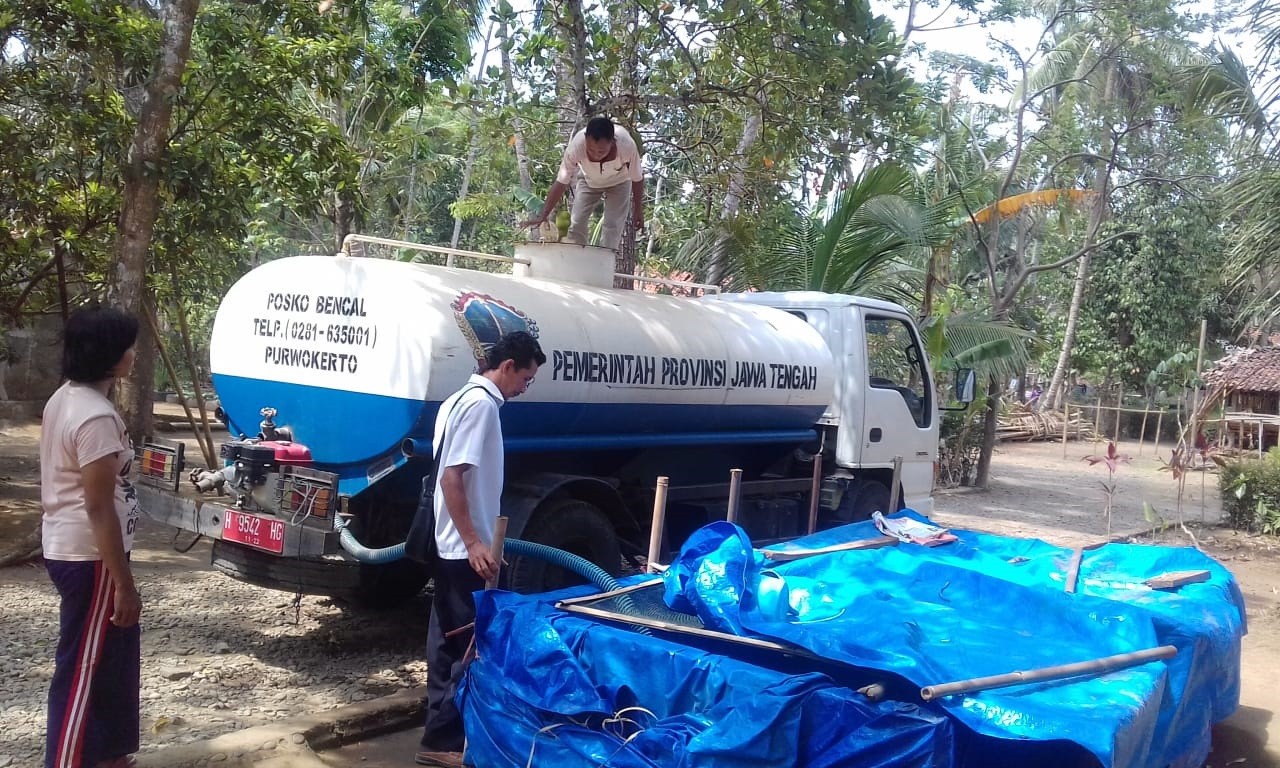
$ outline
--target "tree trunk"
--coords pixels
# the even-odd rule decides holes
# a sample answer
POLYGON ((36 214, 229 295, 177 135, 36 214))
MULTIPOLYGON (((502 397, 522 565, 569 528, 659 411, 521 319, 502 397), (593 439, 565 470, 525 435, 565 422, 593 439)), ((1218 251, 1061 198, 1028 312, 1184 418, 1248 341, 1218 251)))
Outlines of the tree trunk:
MULTIPOLYGON (((474 165, 479 151, 479 113, 473 113, 473 118, 469 127, 470 137, 467 154, 465 160, 457 199, 460 203, 468 196, 470 183, 474 165)), ((489 43, 495 28, 496 22, 491 22, 485 34, 484 43, 480 57, 472 82, 477 83, 483 75, 489 51, 489 43)), ((450 247, 456 249, 459 243, 463 221, 460 216, 455 215, 450 247)))
MULTIPOLYGON (((729 184, 723 203, 720 220, 725 225, 738 215, 742 200, 746 193, 746 174, 749 153, 762 134, 763 122, 763 104, 759 104, 760 108, 752 112, 745 122, 742 135, 735 151, 734 162, 729 184)), ((706 272, 706 281, 711 284, 720 284, 724 278, 727 265, 725 251, 729 237, 728 231, 721 231, 713 248, 706 272)))
POLYGON ((1070 363, 1085 291, 1087 285, 1092 254, 1086 253, 1078 262, 1068 314, 1060 353, 1055 366, 1051 382, 1041 407, 1060 409, 1065 399, 1065 381, 1070 363))
POLYGON ((984 416, 983 429, 983 439, 975 475, 975 487, 985 489, 989 487, 990 469, 994 448, 998 423, 999 403, 1001 392, 1001 384, 993 375, 988 381, 987 404, 987 411, 984 416))
MULTIPOLYGON (((637 39, 639 4, 635 2, 615 3, 610 6, 610 15, 612 31, 615 37, 623 37, 625 51, 614 89, 621 94, 634 97, 639 67, 637 39)), ((629 210, 618 246, 615 259, 615 272, 621 275, 635 275, 637 259, 636 229, 629 210)), ((635 130, 637 115, 634 98, 628 102, 625 115, 614 115, 615 122, 622 116, 624 129, 635 130)), ((638 288, 638 284, 625 278, 615 278, 615 288, 628 289, 638 288)), ((639 145, 638 135, 633 135, 639 145)))
MULTIPOLYGON (((646 261, 651 260, 654 250, 656 238, 656 228, 650 225, 647 229, 647 239, 645 253, 645 257, 646 261)), ((663 190, 664 179, 662 175, 658 175, 655 188, 653 210, 656 211, 661 202, 663 190)))
POLYGON ((513 110, 512 125, 520 188, 527 192, 531 192, 533 187, 523 121, 518 109, 519 101, 515 87, 510 54, 510 41, 508 27, 504 17, 499 24, 499 46, 506 90, 506 97, 513 110))
POLYGON ((581 0, 564 0, 559 26, 563 47, 559 60, 559 71, 557 79, 557 94, 560 116, 560 132, 562 140, 565 144, 587 122, 589 105, 586 90, 586 65, 587 49, 586 32, 581 0))
MULTIPOLYGON (((1062 408, 1066 393, 1065 382, 1075 341, 1081 307, 1088 280, 1092 250, 1084 254, 1079 262, 1061 350, 1051 381, 1040 407, 1062 408)), ((1085 247, 1092 245, 1106 217, 1111 167, 1110 162, 1096 171, 1094 187, 1095 196, 1086 233, 1085 247)), ((1108 106, 1114 98, 1117 88, 1118 69, 1114 62, 1109 62, 1102 103, 1108 106)), ((1115 148, 1113 140, 1112 153, 1114 157, 1115 148)))
MULTIPOLYGON (((147 290, 145 281, 158 207, 158 189, 168 141, 172 109, 190 53, 191 38, 200 0, 175 0, 165 7, 160 52, 145 97, 123 171, 124 186, 113 268, 108 277, 107 301, 140 318, 147 290)), ((135 441, 146 439, 152 432, 153 381, 155 362, 154 340, 145 325, 140 323, 136 361, 132 373, 115 394, 128 429, 135 441)))

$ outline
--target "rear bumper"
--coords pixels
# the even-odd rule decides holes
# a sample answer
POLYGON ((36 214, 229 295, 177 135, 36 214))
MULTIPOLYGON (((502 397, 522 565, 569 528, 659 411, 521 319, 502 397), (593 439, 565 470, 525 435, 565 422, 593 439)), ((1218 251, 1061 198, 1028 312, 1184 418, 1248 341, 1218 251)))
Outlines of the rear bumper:
MULTIPOLYGON (((192 533, 197 533, 215 540, 223 540, 224 515, 229 506, 225 498, 187 496, 140 484, 136 484, 140 510, 150 519, 192 533)), ((285 558, 315 558, 340 552, 338 536, 335 532, 321 530, 307 525, 291 525, 286 521, 283 552, 278 556, 285 558)), ((260 512, 254 512, 259 515, 270 516, 260 512)))

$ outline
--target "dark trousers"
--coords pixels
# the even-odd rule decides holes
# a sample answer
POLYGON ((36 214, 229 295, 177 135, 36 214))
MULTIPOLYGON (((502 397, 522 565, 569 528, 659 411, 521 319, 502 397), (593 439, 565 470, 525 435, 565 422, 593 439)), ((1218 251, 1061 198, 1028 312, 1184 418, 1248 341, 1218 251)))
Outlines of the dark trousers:
POLYGON ((484 588, 484 581, 471 567, 469 561, 437 559, 434 574, 435 590, 428 630, 427 651, 428 672, 425 728, 421 743, 424 750, 461 752, 465 744, 462 719, 454 700, 464 668, 463 659, 473 633, 467 630, 447 639, 446 634, 473 621, 475 617, 473 593, 484 588))
POLYGON ((101 762, 138 752, 140 699, 140 627, 119 628, 109 621, 114 609, 114 585, 101 561, 66 561, 46 560, 46 569, 61 598, 60 609, 60 630, 48 702, 46 768, 91 768, 101 762))

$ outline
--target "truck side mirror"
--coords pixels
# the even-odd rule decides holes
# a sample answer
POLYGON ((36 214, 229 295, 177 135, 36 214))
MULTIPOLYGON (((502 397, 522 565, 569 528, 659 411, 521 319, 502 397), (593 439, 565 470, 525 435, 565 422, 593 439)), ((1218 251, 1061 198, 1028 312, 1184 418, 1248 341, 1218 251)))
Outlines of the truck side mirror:
POLYGON ((975 398, 976 380, 976 372, 972 369, 958 369, 955 371, 954 390, 956 400, 967 405, 973 402, 975 398))
POLYGON ((976 374, 973 369, 961 368, 955 371, 953 387, 954 391, 954 399, 961 404, 957 407, 939 407, 939 411, 961 412, 966 410, 975 398, 976 384, 976 374))

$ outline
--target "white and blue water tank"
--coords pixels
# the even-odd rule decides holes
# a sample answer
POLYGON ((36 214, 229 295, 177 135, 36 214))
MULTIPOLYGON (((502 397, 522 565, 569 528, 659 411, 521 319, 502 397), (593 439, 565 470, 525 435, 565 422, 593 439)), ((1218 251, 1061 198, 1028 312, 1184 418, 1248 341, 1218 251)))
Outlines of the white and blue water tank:
POLYGON ((606 448, 695 442, 713 436, 729 441, 737 434, 809 431, 828 405, 833 391, 831 354, 819 333, 799 318, 773 308, 612 288, 612 252, 566 244, 530 244, 517 248, 516 275, 344 255, 291 257, 268 262, 245 275, 228 291, 216 315, 210 344, 213 382, 233 432, 256 433, 262 407, 276 408, 276 421, 312 450, 317 466, 372 465, 398 454, 407 438, 429 439, 437 406, 475 371, 483 349, 505 332, 525 329, 537 337, 548 359, 527 393, 505 405, 501 413, 508 450, 549 450, 556 447, 606 448))

